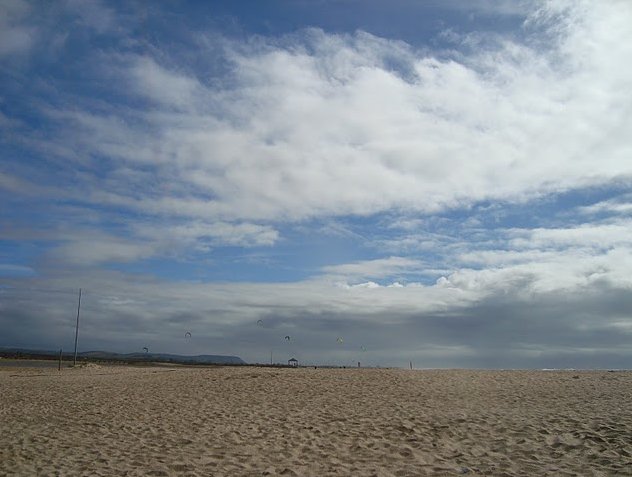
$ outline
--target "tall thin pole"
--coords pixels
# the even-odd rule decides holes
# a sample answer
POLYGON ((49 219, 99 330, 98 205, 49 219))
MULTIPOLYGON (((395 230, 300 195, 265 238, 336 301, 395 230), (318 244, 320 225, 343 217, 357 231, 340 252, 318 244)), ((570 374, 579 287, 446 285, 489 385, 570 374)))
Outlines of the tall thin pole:
POLYGON ((77 354, 78 329, 79 325, 79 318, 81 299, 81 289, 80 287, 79 293, 79 297, 77 313, 76 326, 75 340, 74 353, 74 359, 73 366, 76 366, 77 354))

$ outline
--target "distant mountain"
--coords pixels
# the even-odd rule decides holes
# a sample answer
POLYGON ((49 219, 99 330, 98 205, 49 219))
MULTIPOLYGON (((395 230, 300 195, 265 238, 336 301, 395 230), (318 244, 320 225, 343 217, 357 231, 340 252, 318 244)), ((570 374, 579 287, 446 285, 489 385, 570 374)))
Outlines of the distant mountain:
MULTIPOLYGON (((236 356, 212 355, 202 355, 188 356, 172 354, 158 353, 133 353, 123 354, 104 351, 90 351, 86 352, 77 353, 77 358, 82 361, 91 360, 121 361, 124 362, 156 362, 186 364, 209 364, 242 365, 247 364, 242 359, 236 356)), ((35 359, 39 358, 48 359, 54 358, 59 356, 59 351, 43 350, 36 350, 16 348, 0 348, 0 356, 14 358, 18 357, 35 359)), ((65 360, 72 359, 75 353, 65 352, 61 354, 65 360)))

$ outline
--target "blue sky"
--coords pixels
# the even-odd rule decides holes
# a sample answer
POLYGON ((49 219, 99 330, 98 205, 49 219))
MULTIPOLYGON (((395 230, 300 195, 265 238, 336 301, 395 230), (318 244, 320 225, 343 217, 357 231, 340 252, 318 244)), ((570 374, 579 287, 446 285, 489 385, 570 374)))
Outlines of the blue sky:
POLYGON ((80 348, 194 354, 235 354, 252 363, 296 357, 310 363, 406 366, 411 360, 419 367, 632 367, 632 96, 631 38, 632 8, 628 2, 452 1, 373 1, 167 2, 145 3, 65 0, 51 4, 13 0, 0 4, 0 346, 72 349, 77 292, 83 288, 80 348))

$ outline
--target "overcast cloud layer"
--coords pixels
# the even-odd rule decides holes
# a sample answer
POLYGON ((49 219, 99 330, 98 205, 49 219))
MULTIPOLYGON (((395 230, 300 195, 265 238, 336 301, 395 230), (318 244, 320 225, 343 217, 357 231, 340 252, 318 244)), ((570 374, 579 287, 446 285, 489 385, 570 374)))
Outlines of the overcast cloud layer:
POLYGON ((147 347, 156 352, 238 355, 250 362, 287 361, 290 356, 313 363, 441 367, 632 368, 632 138, 632 5, 627 1, 489 2, 426 4, 337 1, 309 4, 274 1, 263 7, 217 3, 205 6, 160 4, 136 8, 120 3, 67 1, 48 6, 17 0, 0 2, 0 346, 71 349, 78 289, 83 289, 80 348, 132 352, 147 347))

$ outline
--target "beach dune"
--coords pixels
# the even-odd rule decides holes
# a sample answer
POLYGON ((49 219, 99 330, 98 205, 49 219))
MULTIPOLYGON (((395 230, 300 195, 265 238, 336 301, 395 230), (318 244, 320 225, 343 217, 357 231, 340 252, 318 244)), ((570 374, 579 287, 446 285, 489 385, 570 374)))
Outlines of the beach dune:
POLYGON ((267 475, 331 476, 336 475, 389 476, 446 475, 632 475, 632 371, 504 371, 353 369, 288 369, 241 367, 190 368, 103 366, 78 369, 46 369, 0 368, 0 475, 256 476, 267 475))

